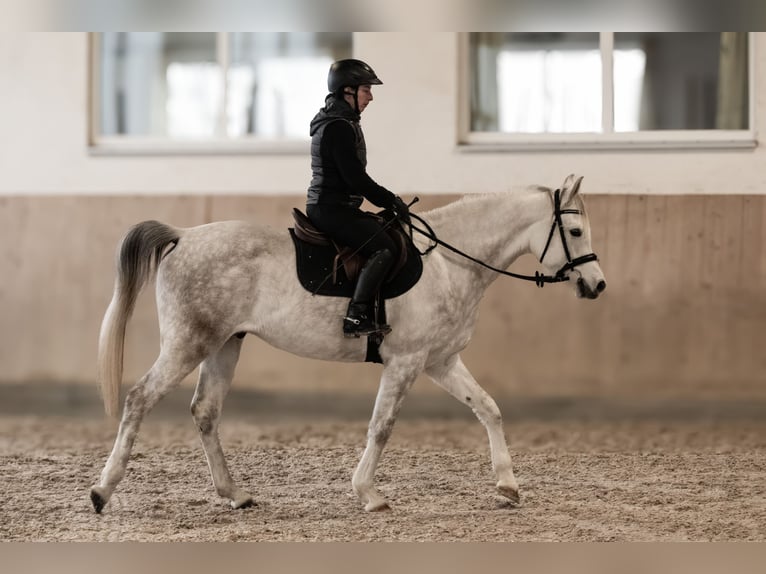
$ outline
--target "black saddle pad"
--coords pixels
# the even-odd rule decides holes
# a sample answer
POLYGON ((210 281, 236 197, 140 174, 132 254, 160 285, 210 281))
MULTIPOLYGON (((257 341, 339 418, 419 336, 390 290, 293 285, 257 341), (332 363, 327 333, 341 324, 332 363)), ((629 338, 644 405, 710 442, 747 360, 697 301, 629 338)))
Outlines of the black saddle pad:
MULTIPOLYGON (((288 228, 295 247, 298 278, 302 286, 307 290, 318 295, 352 298, 356 282, 349 281, 342 266, 336 271, 334 284, 332 274, 337 252, 333 246, 320 246, 304 242, 295 235, 293 228, 288 228)), ((408 257, 404 266, 395 276, 384 283, 381 289, 382 296, 386 299, 396 297, 408 291, 418 282, 422 273, 422 263, 421 256, 412 243, 407 241, 408 257)))

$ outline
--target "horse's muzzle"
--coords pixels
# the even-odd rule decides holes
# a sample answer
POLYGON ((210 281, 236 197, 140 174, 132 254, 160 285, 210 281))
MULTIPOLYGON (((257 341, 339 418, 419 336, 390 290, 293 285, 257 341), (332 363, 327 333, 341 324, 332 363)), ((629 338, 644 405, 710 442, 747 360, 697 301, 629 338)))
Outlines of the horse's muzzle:
POLYGON ((598 298, 599 294, 606 289, 606 283, 604 280, 600 280, 596 285, 595 289, 591 289, 585 282, 581 276, 577 281, 577 292, 578 296, 583 298, 594 299, 598 298))

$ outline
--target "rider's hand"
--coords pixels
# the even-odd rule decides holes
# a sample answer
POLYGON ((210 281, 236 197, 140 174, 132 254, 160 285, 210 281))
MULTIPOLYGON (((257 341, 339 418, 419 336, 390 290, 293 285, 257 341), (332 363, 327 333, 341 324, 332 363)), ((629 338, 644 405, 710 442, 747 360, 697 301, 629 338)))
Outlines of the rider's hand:
POLYGON ((406 223, 410 222, 409 208, 407 205, 400 197, 396 196, 394 200, 392 208, 396 217, 401 221, 406 223))

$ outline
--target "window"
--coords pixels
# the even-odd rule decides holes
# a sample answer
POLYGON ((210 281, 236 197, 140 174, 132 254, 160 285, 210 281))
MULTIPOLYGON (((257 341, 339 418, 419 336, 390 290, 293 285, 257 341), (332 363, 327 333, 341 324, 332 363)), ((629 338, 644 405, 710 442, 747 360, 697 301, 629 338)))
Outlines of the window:
POLYGON ((169 151, 261 149, 304 149, 310 120, 322 104, 326 89, 327 72, 332 61, 352 56, 352 33, 126 33, 92 34, 92 90, 91 143, 94 149, 154 151, 169 151))
POLYGON ((735 32, 673 33, 469 33, 464 44, 464 104, 461 143, 525 149, 558 147, 626 147, 754 145, 751 84, 751 41, 748 33, 735 32))

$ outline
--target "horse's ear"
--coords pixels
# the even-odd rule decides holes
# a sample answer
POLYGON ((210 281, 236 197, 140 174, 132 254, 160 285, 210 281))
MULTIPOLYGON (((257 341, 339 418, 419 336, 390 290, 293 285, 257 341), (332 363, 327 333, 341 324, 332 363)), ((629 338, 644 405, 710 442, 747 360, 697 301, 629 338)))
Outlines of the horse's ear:
POLYGON ((575 196, 579 191, 583 176, 575 176, 574 174, 570 174, 565 180, 561 190, 561 204, 564 205, 568 204, 575 196))

